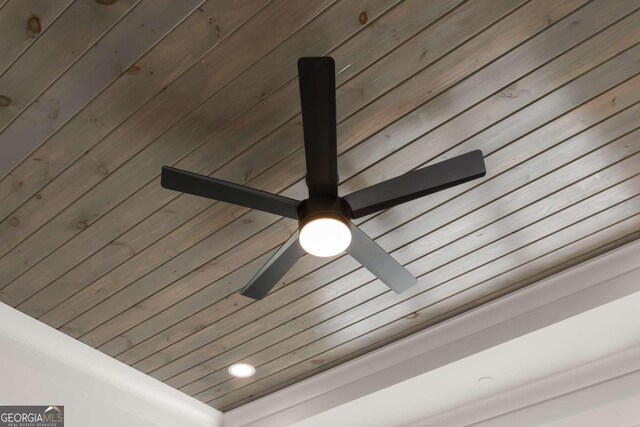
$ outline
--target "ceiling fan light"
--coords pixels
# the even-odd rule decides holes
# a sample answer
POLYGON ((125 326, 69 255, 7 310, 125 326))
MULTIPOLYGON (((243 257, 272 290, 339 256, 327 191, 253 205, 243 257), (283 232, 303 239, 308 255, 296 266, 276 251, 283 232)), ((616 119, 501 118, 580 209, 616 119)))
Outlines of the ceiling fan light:
POLYGON ((299 240, 300 244, 305 251, 312 255, 320 257, 330 257, 340 254, 348 248, 351 242, 351 232, 348 225, 345 222, 335 218, 327 217, 321 217, 310 221, 305 224, 300 231, 299 240))

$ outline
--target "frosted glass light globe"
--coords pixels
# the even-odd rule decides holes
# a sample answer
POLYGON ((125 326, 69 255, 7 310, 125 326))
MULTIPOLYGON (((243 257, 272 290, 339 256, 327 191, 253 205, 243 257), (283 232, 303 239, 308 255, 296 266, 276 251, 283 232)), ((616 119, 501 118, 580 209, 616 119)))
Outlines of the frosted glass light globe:
POLYGON ((253 376, 255 372, 255 368, 253 366, 246 363, 238 363, 231 365, 228 369, 229 373, 234 377, 245 378, 253 376))
POLYGON ((299 242, 303 249, 310 254, 319 257, 329 257, 337 255, 346 250, 349 246, 351 242, 351 233, 348 225, 338 219, 330 218, 319 218, 306 223, 300 231, 299 242))

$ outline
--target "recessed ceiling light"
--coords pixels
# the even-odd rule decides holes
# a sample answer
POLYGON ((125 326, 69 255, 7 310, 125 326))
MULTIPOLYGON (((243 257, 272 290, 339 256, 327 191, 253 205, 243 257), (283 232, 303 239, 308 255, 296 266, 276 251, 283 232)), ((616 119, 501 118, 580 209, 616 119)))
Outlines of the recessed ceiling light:
POLYGON ((251 365, 246 363, 236 363, 227 368, 230 374, 235 377, 241 378, 245 378, 253 376, 255 372, 255 368, 251 365))

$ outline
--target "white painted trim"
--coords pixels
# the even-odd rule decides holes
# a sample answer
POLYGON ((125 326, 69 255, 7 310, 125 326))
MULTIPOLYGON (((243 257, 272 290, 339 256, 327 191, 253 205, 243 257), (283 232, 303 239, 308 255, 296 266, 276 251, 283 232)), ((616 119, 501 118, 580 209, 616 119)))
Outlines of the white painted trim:
POLYGON ((411 424, 405 427, 440 426, 462 426, 473 425, 479 427, 485 427, 538 425, 583 411, 590 410, 633 397, 640 399, 640 382, 637 378, 640 374, 640 345, 620 352, 521 386, 411 424), (598 396, 594 401, 593 396, 598 396))
POLYGON ((510 427, 515 425, 524 426, 535 426, 545 424, 573 415, 577 412, 583 412, 604 406, 636 396, 640 393, 638 386, 640 382, 640 369, 630 373, 559 396, 546 400, 516 411, 508 413, 480 423, 475 423, 476 427, 510 427))
POLYGON ((0 353, 4 359, 24 366, 77 390, 86 391, 97 399, 105 400, 108 395, 109 404, 135 416, 142 414, 156 426, 171 426, 176 425, 210 427, 222 425, 222 413, 211 407, 173 388, 42 323, 5 304, 0 303, 0 353))
POLYGON ((503 297, 400 341, 227 413, 224 417, 224 425, 229 427, 244 426, 256 426, 265 427, 286 425, 309 417, 476 353, 628 295, 640 291, 640 241, 637 241, 546 279, 536 284, 503 297))

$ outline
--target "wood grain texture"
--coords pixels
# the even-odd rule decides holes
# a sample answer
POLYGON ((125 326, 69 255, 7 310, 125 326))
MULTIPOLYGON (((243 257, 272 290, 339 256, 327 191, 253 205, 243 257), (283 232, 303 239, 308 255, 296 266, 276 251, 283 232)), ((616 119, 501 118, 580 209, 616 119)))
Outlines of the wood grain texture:
MULTIPOLYGON (((568 120, 564 120, 566 121, 558 123, 556 127, 553 127, 548 130, 548 133, 554 132, 558 132, 560 127, 561 126, 566 124, 568 120)), ((593 108, 598 108, 599 112, 602 107, 603 101, 598 103, 594 103, 593 108)), ((611 98, 617 95, 614 93, 612 94, 606 94, 608 95, 605 100, 608 104, 611 98)), ((377 233, 375 234, 380 234, 380 230, 371 229, 370 232, 377 233)), ((622 93, 629 86, 625 86, 617 93, 622 93)), ((631 118, 636 111, 633 110, 630 114, 631 118)), ((169 335, 163 334, 163 337, 168 339, 169 335)), ((282 294, 279 298, 285 298, 282 294)), ((446 230, 443 235, 446 236, 446 230)), ((500 167, 498 166, 496 169, 500 167)), ((165 345, 168 343, 164 343, 165 345)))
MULTIPOLYGON (((585 250, 594 250, 599 246, 607 244, 612 240, 623 239, 623 236, 636 232, 640 224, 640 215, 636 214, 614 223, 601 230, 596 230, 593 235, 574 236, 574 240, 569 240, 563 247, 555 248, 549 253, 543 253, 529 264, 523 265, 521 269, 514 265, 515 274, 504 274, 496 281, 504 287, 520 280, 525 281, 527 274, 531 274, 535 267, 541 268, 539 259, 544 259, 548 266, 554 267, 557 261, 568 263, 570 257, 563 257, 558 253, 567 246, 574 244, 585 250), (606 230, 608 238, 597 232, 606 230), (518 276, 518 272, 524 272, 523 276, 518 276)), ((258 387, 268 391, 274 391, 274 384, 281 384, 286 375, 295 375, 296 371, 308 370, 312 367, 321 365, 335 357, 354 357, 353 346, 346 345, 331 350, 325 353, 315 355, 316 358, 306 360, 301 364, 278 375, 274 375, 259 383, 257 378, 251 381, 256 383, 244 387, 240 384, 236 384, 239 389, 233 393, 229 393, 217 399, 208 402, 215 407, 221 407, 227 410, 257 398, 255 391, 258 387)), ((384 315, 388 315, 401 324, 411 319, 414 313, 423 311, 417 305, 408 307, 396 306, 393 314, 389 313, 384 313, 378 316, 364 319, 360 327, 370 329, 376 321, 385 322, 384 315), (405 319, 408 315, 409 319, 405 319)), ((373 331, 372 336, 358 340, 356 347, 365 345, 369 339, 380 341, 386 329, 373 331)), ((356 326, 349 330, 345 330, 341 335, 351 338, 350 344, 359 338, 356 326)), ((437 296, 428 295, 424 294, 421 304, 429 305, 437 296)), ((573 246, 571 257, 581 254, 578 249, 573 246)), ((309 353, 313 354, 313 348, 309 348, 309 353)), ((305 347, 305 349, 311 347, 314 343, 305 347)), ((613 217, 604 221, 614 220, 613 217)), ((526 256, 533 255, 527 252, 526 256)), ((541 246, 548 242, 542 242, 541 246)), ((229 380, 237 383, 239 381, 229 380)))
MULTIPOLYGON (((496 216, 496 210, 494 206, 499 202, 494 202, 494 205, 488 205, 478 210, 479 219, 468 216, 464 217, 464 220, 458 220, 436 230, 430 234, 428 239, 417 240, 399 250, 398 257, 403 259, 407 253, 407 257, 416 248, 427 253, 438 253, 438 251, 446 251, 446 259, 441 256, 434 256, 433 261, 437 260, 438 263, 445 263, 449 260, 453 260, 465 253, 465 251, 473 251, 490 241, 503 235, 506 235, 518 229, 513 227, 524 227, 512 218, 510 218, 507 224, 499 222, 494 231, 476 231, 477 235, 472 239, 464 239, 456 241, 456 244, 446 245, 447 239, 459 239, 473 233, 473 227, 478 227, 482 224, 487 223, 488 219, 496 216), (456 245, 465 249, 459 250, 456 249, 456 245)), ((575 194, 573 198, 560 199, 562 203, 559 202, 555 203, 549 208, 550 203, 548 198, 543 199, 532 207, 527 206, 526 209, 532 216, 526 216, 527 221, 536 219, 535 211, 538 215, 549 214, 552 209, 561 209, 566 205, 563 203, 569 203, 576 200, 576 197, 587 194, 582 187, 583 191, 575 194), (548 209, 540 210, 542 205, 547 205, 548 209)), ((507 199, 498 203, 508 203, 516 209, 544 190, 535 193, 536 187, 527 187, 515 193, 510 194, 507 199)), ((259 339, 267 342, 285 336, 284 331, 291 327, 270 331, 265 334, 260 335, 259 339)), ((201 365, 190 372, 185 372, 178 377, 174 377, 171 381, 175 381, 176 385, 183 384, 183 381, 193 378, 194 372, 203 372, 203 368, 201 365)), ((557 177, 562 174, 558 172, 544 178, 537 184, 544 188, 550 185, 549 183, 557 182, 557 177)), ((370 289, 361 288, 360 295, 352 295, 353 301, 357 303, 358 297, 365 301, 370 294, 362 294, 370 289)), ((343 283, 349 283, 348 280, 358 281, 358 274, 342 278, 343 283)), ((307 317, 303 324, 309 326, 311 317, 308 313, 303 316, 307 317)), ((594 169, 585 169, 575 173, 583 173, 587 174, 594 169)), ((359 277, 366 277, 366 272, 360 271, 359 277)), ((596 191, 603 187, 594 186, 592 191, 596 191)), ((591 183, 594 179, 585 179, 586 183, 591 183)), ((329 310, 329 307, 323 310, 322 314, 329 310)), ((610 181, 606 181, 603 185, 610 184, 610 181)), ((312 316, 317 319, 319 313, 312 316)), ((632 168, 632 173, 638 171, 632 168)), ((237 348, 230 353, 235 353, 236 349, 241 350, 237 348)), ((568 190, 563 193, 561 194, 568 194, 568 190)), ((238 353, 232 356, 238 357, 238 353)), ((249 355, 242 355, 243 358, 249 355)), ((620 178, 617 174, 615 178, 620 178)), ((344 308, 343 304, 340 308, 344 308)), ((551 189, 554 187, 547 187, 551 189)))
MULTIPOLYGON (((268 322, 258 324, 252 323, 247 324, 242 331, 237 329, 232 336, 224 337, 222 341, 214 341, 181 358, 177 359, 158 370, 153 371, 152 375, 165 380, 182 371, 195 362, 205 362, 213 354, 217 354, 221 348, 226 348, 227 340, 233 340, 248 336, 253 337, 259 336, 262 338, 268 329, 279 321, 283 322, 291 318, 286 314, 305 314, 310 307, 305 310, 304 300, 295 300, 295 302, 269 315, 268 322)), ((333 313, 332 306, 338 313, 348 307, 355 309, 362 301, 366 301, 380 293, 388 291, 383 287, 373 288, 367 285, 360 288, 358 292, 353 291, 371 279, 371 274, 361 268, 357 270, 357 264, 347 258, 343 258, 350 270, 355 270, 354 274, 344 276, 345 270, 333 275, 341 278, 331 284, 334 295, 338 292, 342 297, 338 298, 323 306, 322 315, 333 313)), ((438 243, 438 235, 428 235, 420 240, 412 242, 410 246, 402 249, 397 254, 393 252, 399 261, 405 263, 413 259, 411 249, 416 248, 424 250, 424 244, 432 242, 438 243)), ((203 330, 199 335, 195 335, 187 342, 183 341, 178 348, 164 349, 162 355, 172 355, 171 351, 184 351, 185 346, 202 340, 207 331, 203 330)), ((467 198, 458 198, 455 205, 470 206, 473 202, 476 206, 481 200, 472 201, 467 198)), ((312 304, 318 293, 327 293, 331 290, 322 289, 306 297, 307 304, 312 304)), ((446 263, 448 259, 442 259, 442 256, 431 255, 429 262, 437 263, 442 262, 446 263)), ((283 337, 284 333, 281 329, 277 334, 264 337, 266 343, 274 339, 274 336, 283 337)), ((536 193, 525 187, 522 191, 527 197, 535 197, 536 193)), ((538 165, 547 164, 553 167, 548 158, 538 158, 538 165)), ((501 175, 501 185, 510 182, 512 178, 507 175, 501 175)), ((398 230, 394 235, 406 236, 412 228, 405 230, 398 230)), ((303 325, 308 325, 310 320, 300 316, 297 320, 303 325)), ((194 369, 199 373, 206 370, 206 366, 199 365, 194 369)), ((293 288, 306 288, 300 283, 292 283, 293 288)), ((440 225, 432 220, 438 216, 431 214, 432 227, 440 225)), ((466 223, 470 221, 469 217, 464 217, 459 221, 466 223)), ((357 316, 357 312, 347 311, 348 316, 357 316)), ((420 273, 409 266, 409 270, 415 275, 420 273)), ((575 141, 576 146, 583 140, 579 138, 575 141)), ((454 255, 455 252, 446 251, 446 255, 454 255)), ((232 319, 227 318, 225 323, 231 324, 232 319)), ((284 295, 277 295, 276 298, 285 299, 284 295)), ((619 145, 625 146, 629 141, 625 141, 619 145)), ((451 231, 452 226, 442 232, 451 231)), ((179 384, 181 380, 179 378, 174 385, 179 384)), ((449 265, 445 271, 451 271, 449 265)), ((222 322, 216 326, 222 327, 222 322)), ((194 375, 191 370, 188 375, 194 375)), ((524 165, 520 168, 524 168, 529 165, 524 165)), ((408 240, 412 237, 409 233, 408 240)), ((140 365, 145 367, 145 362, 140 365)), ((186 377, 184 372, 182 378, 186 377)), ((637 114, 637 111, 631 112, 637 114)))
MULTIPOLYGON (((388 309, 393 315, 380 310, 379 304, 383 304, 380 300, 390 298, 389 294, 368 301, 357 308, 365 313, 361 317, 351 316, 349 325, 336 331, 334 335, 326 336, 322 343, 307 334, 302 334, 296 337, 302 340, 294 344, 289 352, 280 353, 277 348, 286 348, 288 343, 281 343, 276 347, 272 347, 262 353, 270 353, 264 362, 259 364, 262 354, 255 354, 248 359, 248 363, 253 363, 260 368, 260 376, 268 377, 289 366, 288 363, 295 363, 309 356, 315 357, 317 351, 327 347, 336 346, 347 340, 355 338, 358 330, 369 327, 377 321, 379 326, 383 326, 385 321, 394 320, 404 316, 409 316, 420 307, 419 303, 426 304, 430 301, 421 295, 414 295, 410 304, 406 304, 401 309, 395 305, 388 309), (301 350, 300 342, 313 342, 301 350), (365 318, 368 322, 358 322, 365 318), (364 307, 369 307, 368 313, 364 307)), ((611 215, 615 211, 619 215, 609 216, 601 216, 595 215, 565 230, 548 230, 554 232, 554 241, 550 238, 534 242, 529 245, 520 248, 516 245, 512 246, 507 243, 499 243, 499 247, 506 251, 512 249, 511 262, 504 262, 503 268, 516 267, 512 259, 520 254, 528 259, 539 256, 539 251, 561 244, 560 235, 569 234, 569 239, 580 236, 581 227, 605 224, 638 214, 640 207, 640 197, 636 197, 620 207, 616 206, 611 209, 611 215)), ((228 376, 218 373, 218 381, 212 383, 212 388, 200 393, 195 396, 204 401, 223 399, 227 402, 240 396, 248 394, 256 386, 247 386, 237 389, 237 381, 229 380, 228 376)), ((473 270, 465 275, 457 276, 450 276, 456 283, 460 283, 469 276, 473 276, 475 280, 481 280, 485 278, 480 274, 471 274, 477 271, 473 270)), ((428 276, 424 276, 419 279, 429 286, 435 286, 434 278, 437 274, 433 273, 428 276)), ((461 260, 468 268, 477 266, 467 260, 461 260)), ((349 315, 343 314, 334 318, 349 317, 349 315)), ((314 328, 316 332, 326 325, 314 328)), ((498 273, 502 270, 493 270, 493 275, 498 273)), ((518 243, 527 243, 526 238, 518 243)), ((515 235, 514 239, 523 239, 519 236, 515 235)), ((373 282, 367 286, 377 286, 373 282)), ((250 380, 259 382, 260 378, 250 380)), ((540 226, 549 225, 544 223, 540 226)))
MULTIPOLYGON (((282 296, 276 299, 271 299, 273 304, 277 304, 284 305, 288 300, 289 302, 289 297, 284 297, 282 296)), ((288 289, 293 292, 291 299, 295 299, 304 294, 299 294, 294 292, 302 292, 305 288, 300 287, 296 287, 293 289, 288 289)), ((380 232, 373 229, 368 230, 372 235, 376 236, 380 234, 380 232)), ((158 355, 156 359, 160 364, 162 359, 161 360, 162 355, 158 355)), ((312 270, 320 266, 321 265, 313 265, 312 270)), ((316 259, 314 264, 320 264, 316 259)), ((414 212, 412 209, 408 212, 414 212)), ((206 353, 204 350, 202 354, 206 353)), ((201 334, 201 338, 202 336, 205 334, 201 334)), ((557 99, 561 97, 555 98, 557 99)), ((303 264, 298 263, 301 265, 303 264)))
MULTIPOLYGON (((7 126, 11 123, 52 83, 62 74, 106 33, 134 8, 140 0, 122 0, 110 6, 103 5, 91 0, 80 0, 70 5, 47 32, 34 43, 0 78, 0 93, 5 93, 11 100, 10 104, 0 109, 0 129, 3 137, 7 126)), ((26 140, 17 145, 14 140, 0 140, 0 147, 4 154, 0 159, 0 177, 4 177, 22 158, 36 148, 37 141, 26 140)), ((41 106, 54 117, 59 104, 55 103, 41 106)))
MULTIPOLYGON (((255 157, 262 158, 265 156, 263 155, 256 155, 256 153, 250 154, 252 153, 247 153, 247 158, 255 157)), ((299 169, 299 167, 303 163, 300 163, 296 166, 298 169, 296 169, 301 171, 299 172, 298 176, 302 176, 304 172, 299 169)), ((276 135, 278 139, 274 138, 273 140, 277 141, 281 141, 282 140, 281 135, 276 135)), ((261 147, 270 147, 270 145, 267 145, 263 143, 261 147)), ((294 142, 296 145, 297 148, 299 146, 299 142, 295 141, 294 142)), ((238 171, 237 167, 236 169, 230 168, 230 170, 238 172, 238 171)), ((274 188, 267 188, 267 190, 274 190, 274 188)), ((277 185, 278 181, 274 181, 273 183, 277 185)), ((227 176, 223 176, 228 179, 230 178, 227 176)), ((279 188, 275 188, 276 192, 279 188)), ((293 167, 292 169, 289 170, 293 170, 293 167)))
MULTIPOLYGON (((149 237, 156 236, 165 230, 170 231, 179 225, 183 221, 192 217, 211 205, 211 201, 186 197, 179 197, 174 193, 164 191, 158 192, 159 188, 155 182, 145 188, 155 193, 153 200, 159 201, 177 199, 152 216, 146 221, 138 226, 136 233, 129 233, 125 236, 119 237, 119 241, 127 241, 131 238, 139 239, 139 229, 144 227, 146 231, 143 235, 149 237), (161 214, 167 210, 176 213, 175 217, 161 214)), ((199 215, 189 224, 172 232, 167 238, 150 248, 156 253, 164 253, 168 250, 184 250, 232 220, 228 215, 238 212, 237 208, 221 204, 199 215), (199 223, 209 224, 208 228, 202 228, 199 223)), ((207 151, 197 150, 183 162, 179 162, 177 166, 193 170, 193 166, 186 162, 207 162, 216 161, 215 150, 209 151, 213 148, 229 146, 228 141, 236 133, 242 136, 242 132, 253 132, 257 126, 257 122, 249 121, 249 126, 237 127, 232 124, 229 131, 225 130, 215 144, 211 141, 205 145, 207 151)), ((252 171, 256 170, 255 151, 244 153, 223 165, 225 169, 219 171, 216 176, 225 179, 235 179, 249 167, 252 171)), ((142 254, 125 265, 121 266, 111 274, 110 289, 116 290, 130 282, 125 282, 121 285, 113 285, 124 280, 133 280, 146 272, 139 259, 149 259, 142 254), (112 279, 116 273, 116 280, 112 279), (131 267, 136 268, 132 272, 131 267)), ((274 118, 270 111, 283 111, 295 104, 295 99, 285 104, 280 97, 265 100, 265 116, 258 116, 261 124, 272 127, 274 118), (278 101, 276 106, 270 104, 270 100, 278 101)), ((267 161, 282 153, 273 149, 273 145, 261 143, 258 158, 267 161)), ((369 32, 363 32, 363 37, 356 38, 356 47, 366 42, 370 36, 369 32)), ((92 290, 101 287, 108 279, 106 277, 91 285, 92 290)), ((360 61, 364 64, 366 59, 375 58, 376 50, 371 50, 371 56, 362 56, 360 61)), ((253 142, 247 135, 239 140, 245 143, 253 142)), ((59 313, 67 316, 74 313, 68 310, 69 304, 66 311, 59 313)), ((79 300, 79 307, 84 308, 87 304, 79 300)), ((299 146, 299 141, 292 137, 296 148, 299 146)), ((287 149, 287 145, 279 144, 275 147, 287 149)), ((139 195, 149 199, 149 194, 144 192, 139 195)), ((167 258, 153 257, 157 262, 167 258)), ((343 47, 351 49, 353 45, 349 43, 343 47)), ((252 174, 246 174, 245 180, 251 178, 252 174)), ((296 87, 289 83, 287 87, 296 87)), ((243 125, 249 120, 242 120, 243 125)), ((238 147, 231 147, 234 151, 238 147)), ((298 128, 293 132, 299 132, 298 128)))
MULTIPOLYGON (((172 85, 161 92, 121 126, 108 135, 64 172, 65 177, 73 176, 76 180, 73 186, 63 185, 64 180, 58 179, 51 182, 39 193, 50 209, 40 206, 39 212, 54 213, 63 208, 61 213, 28 237, 6 256, 0 259, 0 268, 8 271, 1 283, 17 277, 63 243, 87 228, 99 216, 124 200, 130 187, 144 183, 158 175, 160 167, 188 153, 198 139, 196 131, 205 132, 211 127, 215 128, 233 112, 233 108, 215 109, 222 116, 203 125, 198 114, 192 114, 177 127, 170 126, 187 113, 179 113, 184 109, 190 110, 233 79, 238 71, 235 66, 241 69, 250 65, 294 31, 330 2, 314 2, 314 9, 297 2, 291 7, 285 0, 272 3, 239 31, 231 35, 229 43, 223 43, 186 72, 172 85), (78 171, 88 163, 92 175, 84 176, 78 171), (22 248, 31 241, 45 242, 26 250, 22 248), (256 38, 259 42, 248 44, 242 36, 256 38), (249 50, 243 55, 233 55, 237 50, 249 50), (170 127, 172 131, 165 133, 158 141, 154 140, 170 127), (192 133, 193 139, 181 138, 186 133, 192 133), (137 152, 153 141, 148 150, 137 152), (99 159, 97 169, 94 159, 99 159)), ((201 107, 198 112, 212 111, 201 107)), ((141 212, 129 211, 131 215, 141 212)))
MULTIPOLYGON (((557 137, 561 138, 584 129, 611 113, 627 106, 624 98, 630 88, 626 85, 622 85, 614 90, 603 95, 591 102, 558 120, 538 132, 535 136, 544 138, 557 137), (611 99, 615 99, 617 96, 620 102, 615 105, 611 104, 611 99), (570 126, 569 123, 580 124, 576 126, 570 126)), ((129 363, 138 361, 142 357, 147 356, 167 346, 176 339, 175 333, 181 327, 177 325, 161 333, 144 343, 130 349, 118 356, 129 363)), ((137 334, 140 328, 136 327, 121 338, 135 343, 138 338, 137 334)), ((108 350, 113 343, 104 346, 103 350, 108 350)), ((637 78, 633 80, 635 84, 640 83, 637 78)), ((211 305, 211 311, 215 311, 215 306, 211 305)), ((119 350, 121 347, 116 346, 119 350)))
MULTIPOLYGON (((274 149, 269 149, 269 145, 263 144, 261 140, 261 152, 257 153, 249 150, 245 153, 243 153, 242 160, 252 162, 254 166, 257 162, 253 159, 257 159, 264 160, 269 159, 266 149, 270 153, 274 153, 274 149)), ((242 223, 244 228, 252 229, 257 232, 260 228, 254 228, 255 224, 260 222, 253 221, 252 218, 243 218, 236 221, 238 224, 242 223), (245 223, 246 219, 250 221, 251 226, 245 223)), ((296 150, 299 146, 300 139, 292 135, 288 139, 280 138, 280 147, 286 147, 284 141, 291 141, 293 145, 290 150, 296 150)), ((237 164, 230 164, 228 168, 225 168, 225 172, 228 170, 235 174, 244 169, 237 164)), ((188 251, 184 256, 192 258, 200 256, 210 256, 205 253, 201 255, 193 250, 188 251), (198 255, 194 255, 195 252, 198 255)), ((296 167, 291 169, 291 171, 301 171, 303 175, 305 173, 299 168, 304 166, 304 162, 300 162, 296 167)), ((76 323, 68 325, 71 329, 76 327, 73 325, 81 325, 85 322, 80 318, 78 318, 76 323)), ((155 280, 153 284, 154 288, 163 283, 163 282, 155 280)), ((262 214, 256 213, 259 218, 267 218, 262 214)), ((218 238, 218 237, 214 235, 208 238, 214 240, 218 238)), ((94 320, 98 320, 99 316, 91 315, 94 320)), ((132 296, 126 296, 126 293, 119 298, 128 298, 132 296)), ((277 218, 272 216, 268 216, 271 221, 277 218)), ((165 275, 165 280, 172 276, 165 275)), ((229 179, 229 176, 224 175, 225 179, 229 179)), ((242 212, 242 210, 236 208, 236 211, 242 212)), ((108 302, 107 303, 110 307, 114 306, 108 302)), ((81 328, 85 328, 86 326, 81 326, 81 328)), ((139 298, 138 296, 133 298, 139 298)), ((269 188, 270 190, 274 189, 269 188)))
POLYGON ((109 7, 90 0, 51 2, 29 0, 0 4, 0 147, 0 157, 13 152, 12 170, 0 179, 0 300, 218 409, 229 410, 621 245, 640 236, 640 5, 634 0, 434 0, 427 9, 421 0, 326 0, 310 3, 287 0, 119 1, 109 7), (361 228, 420 280, 417 286, 397 296, 346 254, 328 259, 303 256, 264 300, 255 302, 237 293, 297 227, 297 221, 161 189, 159 182, 160 167, 165 164, 299 199, 307 195, 296 64, 298 56, 329 55, 336 60, 339 192, 345 194, 477 148, 485 153, 487 177, 357 220, 361 228), (230 379, 226 367, 240 359, 257 366, 252 379, 230 379))
POLYGON ((193 0, 179 3, 167 1, 163 2, 152 2, 142 1, 135 7, 89 49, 30 105, 24 109, 20 116, 2 134, 2 138, 28 139, 44 140, 69 118, 73 116, 89 102, 92 98, 117 77, 130 68, 134 62, 199 6, 202 0, 193 0), (133 40, 126 34, 135 29, 139 35, 133 40), (60 107, 53 109, 38 107, 44 105, 60 107), (30 123, 27 134, 27 126, 19 123, 30 123))
POLYGON ((0 182, 0 217, 4 218, 32 197, 63 170, 168 85, 209 51, 213 49, 254 14, 265 4, 267 0, 246 0, 238 3, 220 0, 209 0, 159 43, 120 76, 79 113, 67 123, 0 182), (224 21, 226 26, 220 27, 218 21, 224 21))
POLYGON ((71 0, 66 0, 53 2, 46 0, 26 0, 11 2, 0 8, 0 20, 3 24, 0 30, 0 76, 2 76, 12 63, 18 59, 51 25, 62 12, 71 4, 71 0))
MULTIPOLYGON (((12 141, 28 141, 34 150, 73 117, 98 94, 118 77, 130 70, 136 61, 166 35, 187 16, 191 14, 204 0, 190 0, 182 2, 164 1, 143 1, 138 4, 90 48, 53 83, 20 113, 4 130, 0 135, 0 146, 10 145, 12 141), (138 35, 132 40, 129 34, 135 30, 138 35)), ((28 210, 23 207, 16 215, 34 218, 27 214, 28 210)), ((29 224, 23 224, 22 230, 29 230, 29 224)), ((24 152, 21 159, 29 152, 24 152)), ((11 245, 10 239, 6 244, 11 245)))

